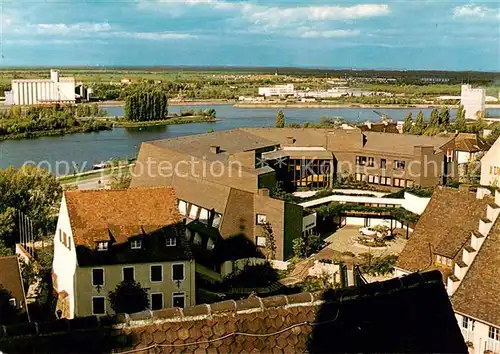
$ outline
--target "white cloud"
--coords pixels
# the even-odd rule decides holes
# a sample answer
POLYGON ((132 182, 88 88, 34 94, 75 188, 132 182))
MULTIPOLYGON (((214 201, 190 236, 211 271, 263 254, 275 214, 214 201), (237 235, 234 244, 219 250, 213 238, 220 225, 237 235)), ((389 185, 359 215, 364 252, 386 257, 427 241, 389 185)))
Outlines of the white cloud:
POLYGON ((109 32, 112 28, 109 23, 84 23, 66 24, 62 23, 52 24, 47 24, 41 23, 43 24, 30 25, 35 27, 36 31, 41 34, 65 34, 92 33, 109 32))
POLYGON ((137 39, 150 40, 169 40, 190 39, 195 39, 199 37, 191 34, 184 33, 166 32, 115 32, 109 34, 113 36, 137 39))
POLYGON ((389 5, 384 4, 363 4, 351 6, 331 6, 327 5, 323 6, 283 7, 270 7, 251 5, 243 5, 242 11, 245 16, 252 22, 256 24, 261 24, 265 23, 278 24, 287 21, 295 22, 300 21, 330 21, 353 20, 389 15, 390 11, 389 5))
POLYGON ((460 6, 454 8, 453 13, 453 17, 456 19, 460 18, 461 19, 467 19, 471 20, 476 19, 500 19, 500 7, 493 8, 471 4, 460 6))
POLYGON ((334 38, 351 37, 356 36, 360 34, 360 30, 330 30, 320 31, 312 30, 308 30, 299 35, 301 36, 299 37, 306 38, 334 38))

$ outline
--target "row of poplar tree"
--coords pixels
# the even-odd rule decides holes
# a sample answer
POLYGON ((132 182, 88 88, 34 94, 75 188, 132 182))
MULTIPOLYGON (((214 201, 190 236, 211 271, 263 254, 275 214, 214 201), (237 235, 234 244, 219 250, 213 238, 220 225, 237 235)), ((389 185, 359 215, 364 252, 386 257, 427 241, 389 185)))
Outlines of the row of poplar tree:
POLYGON ((168 98, 166 93, 161 91, 150 91, 148 92, 139 92, 129 96, 126 98, 125 109, 125 119, 138 122, 143 121, 153 121, 166 119, 168 114, 168 98))
POLYGON ((456 118, 453 124, 450 123, 450 111, 448 107, 444 106, 439 110, 436 108, 432 109, 428 122, 426 119, 423 112, 421 111, 417 114, 415 122, 411 112, 408 113, 405 118, 403 128, 403 132, 407 134, 418 135, 435 135, 441 132, 452 129, 461 132, 467 132, 467 126, 465 118, 465 112, 463 107, 461 104, 457 110, 456 118))

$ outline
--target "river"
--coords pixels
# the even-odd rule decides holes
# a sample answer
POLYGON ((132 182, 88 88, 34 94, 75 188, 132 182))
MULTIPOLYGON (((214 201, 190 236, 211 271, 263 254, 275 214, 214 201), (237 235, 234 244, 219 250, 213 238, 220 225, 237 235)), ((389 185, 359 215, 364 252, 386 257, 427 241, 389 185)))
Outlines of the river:
MULTIPOLYGON (((240 127, 274 127, 277 109, 255 108, 236 108, 231 105, 216 105, 214 106, 177 106, 169 107, 169 112, 177 113, 182 109, 199 109, 212 108, 216 109, 218 122, 214 123, 201 123, 141 128, 116 128, 110 131, 83 134, 83 133, 52 137, 43 137, 35 139, 9 140, 0 142, 0 168, 4 168, 10 165, 19 167, 26 163, 34 163, 49 170, 56 175, 71 173, 75 167, 78 171, 88 170, 95 163, 117 157, 135 157, 142 142, 195 134, 205 133, 211 128, 216 131, 232 129, 240 127)), ((283 108, 287 123, 319 122, 322 116, 341 117, 351 122, 371 120, 376 121, 380 117, 371 109, 333 108, 283 108)), ((415 117, 420 109, 374 109, 380 112, 384 113, 396 120, 403 120, 406 114, 411 111, 415 117)), ((123 107, 110 107, 106 109, 111 116, 123 114, 123 107)), ((492 109, 488 111, 495 115, 500 115, 500 109, 492 109)), ((431 109, 423 109, 424 114, 429 117, 431 109)), ((456 112, 452 110, 452 118, 456 112)))

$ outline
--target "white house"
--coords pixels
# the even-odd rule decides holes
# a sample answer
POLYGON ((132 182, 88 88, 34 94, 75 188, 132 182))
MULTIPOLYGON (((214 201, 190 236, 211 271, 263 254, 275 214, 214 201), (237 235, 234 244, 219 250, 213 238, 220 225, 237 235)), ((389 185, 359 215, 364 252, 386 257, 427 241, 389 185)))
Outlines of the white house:
POLYGON ((127 280, 137 280, 149 293, 151 310, 158 310, 163 308, 195 305, 195 263, 184 237, 182 219, 177 209, 177 203, 173 188, 133 188, 124 190, 66 191, 62 198, 56 232, 54 237, 53 286, 58 295, 57 310, 63 318, 72 318, 80 316, 113 314, 107 295, 121 282, 127 280))
POLYGON ((434 193, 428 207, 420 219, 411 238, 400 255, 396 267, 396 276, 404 276, 413 272, 434 269, 440 270, 458 322, 471 354, 500 353, 500 310, 499 301, 500 285, 498 274, 500 266, 500 190, 496 191, 495 196, 485 196, 481 193, 475 194, 464 188, 457 190, 439 187, 434 193))
POLYGON ((481 160, 481 177, 480 181, 481 185, 488 186, 500 186, 500 138, 498 138, 494 144, 490 148, 486 153, 481 160))

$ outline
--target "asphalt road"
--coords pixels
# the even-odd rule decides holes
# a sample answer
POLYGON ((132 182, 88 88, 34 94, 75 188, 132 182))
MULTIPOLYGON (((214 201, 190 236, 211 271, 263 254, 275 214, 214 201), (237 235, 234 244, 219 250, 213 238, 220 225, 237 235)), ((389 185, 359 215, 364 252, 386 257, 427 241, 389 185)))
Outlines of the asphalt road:
POLYGON ((103 177, 99 177, 85 180, 77 182, 69 183, 69 185, 76 186, 77 186, 79 190, 84 190, 105 189, 108 185, 109 187, 110 180, 110 176, 101 176, 103 177))

